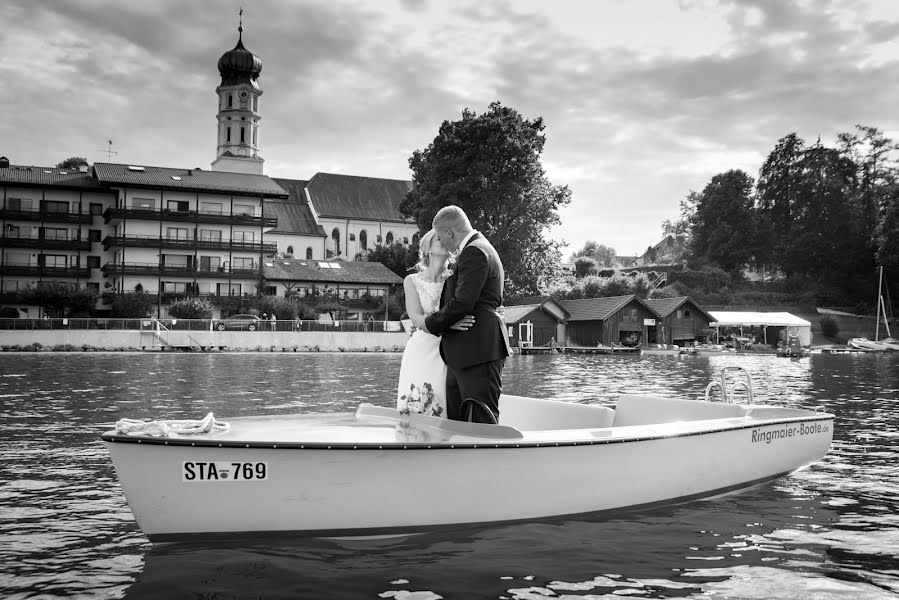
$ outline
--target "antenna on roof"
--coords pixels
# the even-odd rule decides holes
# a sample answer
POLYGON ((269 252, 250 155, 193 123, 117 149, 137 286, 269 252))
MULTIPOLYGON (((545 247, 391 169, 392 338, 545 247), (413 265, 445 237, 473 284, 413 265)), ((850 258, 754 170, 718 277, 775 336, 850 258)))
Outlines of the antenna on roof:
POLYGON ((110 161, 112 156, 118 154, 118 152, 114 151, 111 150, 113 144, 112 140, 107 140, 108 146, 109 147, 105 150, 100 151, 105 152, 107 155, 107 159, 108 163, 110 161))

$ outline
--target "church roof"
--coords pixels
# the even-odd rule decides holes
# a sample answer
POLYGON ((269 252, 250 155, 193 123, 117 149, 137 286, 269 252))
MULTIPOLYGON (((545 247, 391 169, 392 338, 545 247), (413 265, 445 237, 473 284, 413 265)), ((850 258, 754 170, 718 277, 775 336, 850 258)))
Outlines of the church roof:
POLYGON ((325 217, 413 223, 411 219, 404 218, 399 209, 400 204, 412 187, 412 181, 323 173, 316 173, 307 184, 309 195, 319 217, 325 217))
POLYGON ((0 167, 0 184, 8 184, 32 187, 54 187, 96 190, 100 191, 105 189, 95 180, 90 172, 80 172, 78 168, 67 168, 63 169, 52 167, 10 165, 6 167, 0 167))
POLYGON ((266 258, 263 262, 263 275, 265 279, 272 281, 291 281, 304 282, 341 283, 395 284, 402 283, 402 279, 381 263, 373 262, 355 261, 351 262, 339 260, 310 260, 283 258, 266 258))
POLYGON ((268 198, 288 198, 288 193, 269 177, 262 175, 191 169, 159 167, 108 163, 95 163, 94 171, 98 180, 101 184, 198 192, 220 193, 268 198))
POLYGON ((280 178, 272 178, 275 182, 288 192, 289 196, 286 200, 270 200, 264 203, 265 216, 276 216, 278 220, 278 226, 270 231, 270 233, 300 234, 328 237, 323 228, 317 224, 306 198, 305 189, 308 182, 304 180, 300 180, 280 178))

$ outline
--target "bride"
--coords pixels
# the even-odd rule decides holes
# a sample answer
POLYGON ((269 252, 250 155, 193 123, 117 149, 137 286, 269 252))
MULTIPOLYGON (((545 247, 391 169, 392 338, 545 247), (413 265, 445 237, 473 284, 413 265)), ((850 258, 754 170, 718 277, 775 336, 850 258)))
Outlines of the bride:
MULTIPOLYGON (((447 368, 440 354, 440 337, 428 333, 424 328, 425 317, 438 310, 444 283, 448 275, 446 268, 449 252, 436 236, 436 231, 432 229, 420 239, 418 271, 407 276, 404 281, 406 311, 414 327, 414 332, 406 344, 401 363, 397 396, 397 410, 415 412, 438 417, 446 417, 446 382, 447 368)), ((464 330, 468 329, 474 317, 468 316, 456 323, 453 328, 464 330)))

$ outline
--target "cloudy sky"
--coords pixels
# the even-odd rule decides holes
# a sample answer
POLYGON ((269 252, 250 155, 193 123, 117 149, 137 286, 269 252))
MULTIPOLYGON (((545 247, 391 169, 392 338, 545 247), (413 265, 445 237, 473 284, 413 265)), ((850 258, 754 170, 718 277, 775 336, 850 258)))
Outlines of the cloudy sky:
MULTIPOLYGON (((612 246, 621 255, 638 254, 661 237, 660 221, 677 216, 679 201, 692 189, 701 190, 714 174, 737 167, 755 175, 777 139, 794 130, 809 142, 833 143, 838 132, 852 130, 856 123, 874 126, 899 140, 899 1, 679 0, 382 0, 356 1, 244 0, 244 44, 263 60, 261 150, 267 175, 306 179, 318 171, 409 179, 408 156, 432 141, 442 121, 456 119, 466 106, 480 113, 495 99, 531 118, 545 118, 547 142, 542 162, 552 183, 569 185, 573 197, 552 237, 569 242, 566 255, 590 239, 612 246)), ((3 0, 0 11, 0 152, 16 164, 51 165, 73 154, 104 162, 110 139, 115 162, 206 169, 215 157, 217 59, 236 43, 239 0, 57 0, 3 0)))

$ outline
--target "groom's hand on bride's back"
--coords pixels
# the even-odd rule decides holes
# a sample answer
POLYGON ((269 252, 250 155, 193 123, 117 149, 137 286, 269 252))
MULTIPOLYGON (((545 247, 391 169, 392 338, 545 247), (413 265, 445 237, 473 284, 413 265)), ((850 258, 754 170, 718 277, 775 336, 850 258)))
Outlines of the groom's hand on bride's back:
POLYGON ((462 331, 466 331, 472 327, 475 322, 475 317, 472 315, 467 315, 449 327, 452 329, 462 331))

